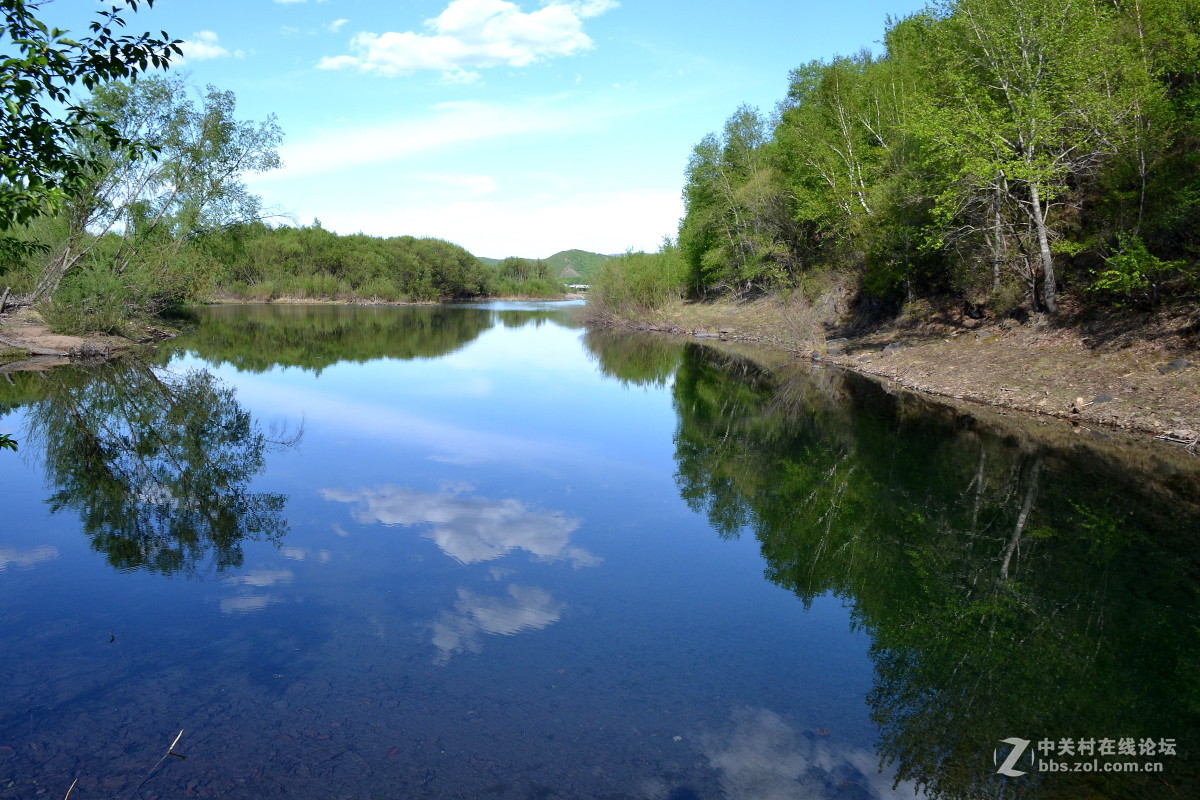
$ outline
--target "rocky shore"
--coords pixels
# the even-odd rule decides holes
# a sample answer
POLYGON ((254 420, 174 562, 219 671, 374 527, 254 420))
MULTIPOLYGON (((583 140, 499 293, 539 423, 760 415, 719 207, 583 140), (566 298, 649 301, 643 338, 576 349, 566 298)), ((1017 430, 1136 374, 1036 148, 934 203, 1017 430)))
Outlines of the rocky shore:
POLYGON ((974 318, 964 309, 939 310, 920 307, 882 324, 870 325, 850 319, 836 298, 814 303, 765 298, 751 302, 679 303, 632 318, 599 317, 595 322, 700 339, 755 342, 785 349, 795 357, 839 366, 884 379, 916 392, 1052 418, 1061 418, 1079 427, 1114 428, 1149 435, 1196 451, 1200 432, 1200 309, 1184 314, 1118 315, 1085 319, 1067 312, 1053 317, 1038 315, 1023 318, 974 318))

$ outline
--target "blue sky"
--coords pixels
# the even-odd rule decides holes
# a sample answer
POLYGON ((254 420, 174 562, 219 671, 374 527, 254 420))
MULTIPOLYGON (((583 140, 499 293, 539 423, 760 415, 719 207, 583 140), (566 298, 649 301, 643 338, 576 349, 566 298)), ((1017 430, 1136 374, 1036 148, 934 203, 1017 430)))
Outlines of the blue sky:
MULTIPOLYGON (((693 145, 745 102, 769 112, 786 91, 788 70, 808 61, 880 46, 887 15, 907 15, 924 5, 914 0, 845 0, 841 3, 689 0, 158 0, 154 8, 129 15, 129 30, 164 30, 187 43, 181 69, 198 85, 211 84, 237 94, 239 118, 258 121, 274 113, 285 133, 282 168, 247 181, 269 206, 306 225, 316 218, 337 233, 436 236, 458 243, 477 255, 544 257, 569 247, 614 254, 630 248, 652 250, 678 227, 684 168, 693 145)), ((98 2, 58 0, 43 14, 55 24, 81 33, 98 2)))

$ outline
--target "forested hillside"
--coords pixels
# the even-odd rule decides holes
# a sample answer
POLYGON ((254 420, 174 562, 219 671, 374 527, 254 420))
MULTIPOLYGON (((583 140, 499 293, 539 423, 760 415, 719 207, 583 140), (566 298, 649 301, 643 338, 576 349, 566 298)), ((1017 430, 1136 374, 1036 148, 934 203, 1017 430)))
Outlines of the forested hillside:
POLYGON ((1149 0, 1103 4, 1074 0, 962 0, 933 4, 925 12, 889 23, 882 54, 862 53, 803 64, 791 72, 787 93, 771 116, 749 106, 736 109, 721 131, 704 137, 690 155, 683 192, 686 206, 676 247, 666 247, 655 266, 623 258, 602 274, 594 296, 604 304, 608 286, 627 299, 632 272, 660 298, 687 292, 696 297, 743 296, 808 287, 814 277, 834 271, 849 277, 865 307, 883 310, 915 296, 951 296, 963 299, 974 313, 1005 313, 1017 307, 1054 313, 1065 291, 1081 304, 1155 307, 1167 299, 1195 298, 1200 282, 1200 4, 1192 0, 1149 0))
MULTIPOLYGON (((543 262, 551 275, 562 281, 569 283, 587 282, 612 256, 576 249, 557 252, 545 259, 524 259, 543 262)), ((479 257, 484 263, 493 266, 498 266, 503 259, 479 257)))
POLYGON ((317 220, 310 227, 270 226, 260 222, 241 225, 206 238, 199 246, 213 280, 212 292, 244 299, 268 300, 283 297, 322 299, 371 299, 383 301, 470 298, 494 292, 497 273, 461 247, 442 240, 406 236, 379 238, 361 234, 342 236, 324 229, 317 220))

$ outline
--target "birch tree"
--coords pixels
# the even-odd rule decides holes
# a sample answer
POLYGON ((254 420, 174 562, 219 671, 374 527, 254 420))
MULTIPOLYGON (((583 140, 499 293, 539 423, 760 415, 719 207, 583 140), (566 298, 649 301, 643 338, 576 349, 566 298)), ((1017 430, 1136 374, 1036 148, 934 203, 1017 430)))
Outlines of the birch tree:
MULTIPOLYGON (((1086 0, 965 0, 941 6, 945 17, 930 28, 928 67, 934 88, 924 133, 939 146, 956 167, 952 191, 941 201, 952 217, 972 203, 992 211, 979 216, 992 219, 995 252, 999 258, 1001 240, 1008 242, 1025 258, 1035 290, 1040 285, 1041 305, 1053 313, 1059 305, 1052 243, 1060 236, 1058 210, 1069 197, 1073 182, 1090 176, 1118 151, 1136 117, 1138 99, 1125 89, 1127 60, 1114 32, 1114 15, 1108 8, 1086 0)), ((1032 292, 1033 307, 1039 307, 1037 291, 1032 292)))

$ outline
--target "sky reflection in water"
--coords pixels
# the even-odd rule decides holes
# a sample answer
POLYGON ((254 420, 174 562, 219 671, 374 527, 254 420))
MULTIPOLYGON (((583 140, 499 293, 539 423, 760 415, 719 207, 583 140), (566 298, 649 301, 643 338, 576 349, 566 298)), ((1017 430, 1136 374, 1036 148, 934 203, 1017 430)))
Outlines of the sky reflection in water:
MULTIPOLYGON (((762 376, 660 340, 607 340, 540 306, 432 309, 214 309, 160 374, 189 387, 198 369, 237 391, 228 419, 244 410, 267 438, 262 464, 230 442, 253 474, 231 478, 247 504, 284 497, 281 523, 239 516, 246 503, 215 506, 227 519, 209 542, 204 531, 172 561, 155 509, 194 507, 185 485, 171 482, 168 457, 132 473, 170 488, 128 490, 71 473, 95 508, 131 509, 147 519, 136 539, 104 526, 84 530, 75 503, 50 512, 56 468, 34 445, 37 424, 65 425, 54 410, 116 396, 100 377, 61 378, 53 390, 18 380, 3 425, 24 441, 20 458, 0 457, 0 480, 17 491, 0 532, 0 645, 12 680, 0 722, 0 797, 63 793, 75 777, 91 795, 130 795, 180 728, 187 757, 150 775, 145 789, 165 796, 378 797, 888 798, 917 794, 875 755, 881 734, 867 702, 874 688, 903 693, 919 672, 880 673, 902 649, 872 650, 873 636, 897 630, 879 610, 916 602, 902 569, 896 586, 857 584, 854 571, 906 550, 883 540, 908 523, 886 522, 880 546, 829 566, 825 560, 856 551, 866 535, 853 528, 896 501, 898 520, 915 516, 906 498, 926 498, 930 515, 942 512, 931 490, 913 486, 871 499, 875 484, 848 482, 895 467, 851 462, 839 435, 870 442, 884 416, 829 417, 813 427, 832 442, 819 450, 805 427, 831 397, 853 400, 854 389, 817 380, 765 390, 762 376), (791 547, 806 548, 809 521, 819 544, 810 561, 788 562, 791 547), (810 520, 800 518, 813 496, 830 505, 810 520), (319 358, 288 344, 319 339, 319 358), (303 433, 274 447, 270 430, 303 433), (761 460, 744 456, 737 442, 754 442, 761 460), (822 470, 809 490, 804 465, 822 470), (788 410, 803 395, 805 413, 788 410)), ((207 436, 185 432, 188 414, 167 408, 155 424, 194 450, 207 436)), ((942 777, 943 796, 968 796, 991 771, 972 762, 974 778, 942 777)), ((887 735, 920 776, 944 774, 891 728, 887 735)), ((982 765, 996 740, 1022 731, 989 729, 960 747, 982 765)), ((1030 539, 1011 567, 1022 579, 1042 546, 1030 539)), ((982 482, 975 485, 975 520, 1014 509, 986 506, 982 482)), ((1020 466, 1009 492, 1019 508, 1026 477, 1043 469, 1020 466)), ((921 531, 960 524, 950 512, 921 531)), ((1011 540, 1011 522, 1002 518, 998 542, 1011 540)))

